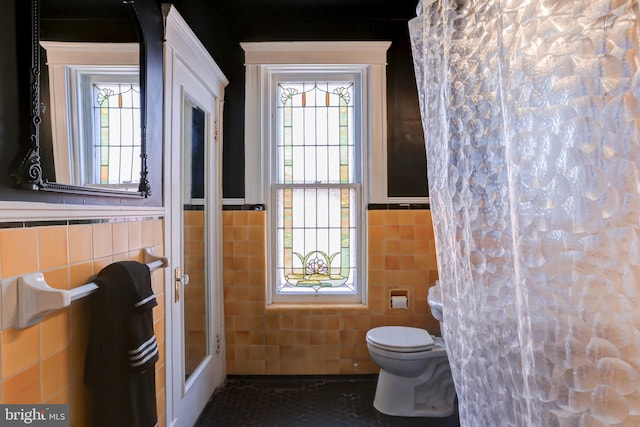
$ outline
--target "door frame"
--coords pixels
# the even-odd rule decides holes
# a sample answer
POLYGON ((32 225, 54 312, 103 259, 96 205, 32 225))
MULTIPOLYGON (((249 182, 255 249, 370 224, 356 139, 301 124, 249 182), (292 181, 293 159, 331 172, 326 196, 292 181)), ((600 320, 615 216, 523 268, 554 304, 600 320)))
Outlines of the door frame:
POLYGON ((175 161, 182 163, 182 157, 173 158, 173 136, 175 132, 174 125, 179 127, 183 117, 173 117, 173 96, 174 64, 178 61, 189 69, 199 82, 214 94, 217 99, 213 117, 214 123, 214 152, 208 156, 207 169, 208 184, 213 186, 207 205, 207 219, 211 222, 207 236, 208 253, 213 255, 209 260, 211 273, 208 277, 213 303, 211 307, 212 344, 214 353, 218 347, 220 356, 216 358, 215 372, 214 387, 221 385, 226 376, 222 272, 222 116, 224 90, 228 81, 207 51, 180 15, 174 6, 163 3, 162 8, 164 19, 164 128, 164 196, 165 218, 164 224, 165 252, 169 254, 170 266, 165 270, 165 406, 166 426, 183 425, 185 420, 176 420, 175 396, 182 393, 182 382, 178 382, 175 369, 182 370, 173 354, 174 349, 183 344, 183 338, 180 303, 174 303, 174 268, 183 261, 174 255, 180 252, 182 243, 172 234, 176 227, 182 227, 182 216, 172 214, 172 205, 181 197, 182 189, 177 192, 172 191, 176 183, 171 171, 175 161), (218 344, 214 338, 218 336, 218 344), (214 161, 210 162, 212 155, 214 161))

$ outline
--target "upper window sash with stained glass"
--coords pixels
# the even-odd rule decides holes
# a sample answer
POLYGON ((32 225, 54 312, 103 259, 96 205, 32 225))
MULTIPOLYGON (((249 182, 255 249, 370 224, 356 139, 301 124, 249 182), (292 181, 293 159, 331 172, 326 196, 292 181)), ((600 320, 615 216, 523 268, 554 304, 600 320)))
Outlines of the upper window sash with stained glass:
POLYGON ((141 147, 140 98, 140 85, 136 82, 123 82, 95 81, 91 84, 92 107, 93 115, 91 122, 92 144, 93 148, 90 152, 90 158, 86 167, 87 182, 97 185, 104 185, 125 187, 130 186, 137 187, 139 180, 139 168, 141 147))
POLYGON ((275 86, 275 126, 276 130, 274 180, 273 187, 276 214, 275 239, 276 267, 275 295, 354 295, 358 293, 358 213, 360 209, 360 177, 358 127, 357 88, 355 79, 323 80, 278 81, 275 86))

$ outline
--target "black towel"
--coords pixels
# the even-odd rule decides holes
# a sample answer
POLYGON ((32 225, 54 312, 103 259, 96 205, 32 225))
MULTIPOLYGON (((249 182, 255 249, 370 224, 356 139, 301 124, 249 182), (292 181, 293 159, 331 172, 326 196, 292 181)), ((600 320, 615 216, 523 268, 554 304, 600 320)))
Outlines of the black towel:
POLYGON ((151 287, 150 269, 145 265, 134 261, 120 261, 112 264, 101 270, 95 280, 99 288, 91 297, 91 325, 85 365, 85 382, 91 391, 92 399, 92 426, 152 427, 157 424, 155 380, 155 363, 158 359, 158 349, 153 329, 152 309, 157 303, 151 287))

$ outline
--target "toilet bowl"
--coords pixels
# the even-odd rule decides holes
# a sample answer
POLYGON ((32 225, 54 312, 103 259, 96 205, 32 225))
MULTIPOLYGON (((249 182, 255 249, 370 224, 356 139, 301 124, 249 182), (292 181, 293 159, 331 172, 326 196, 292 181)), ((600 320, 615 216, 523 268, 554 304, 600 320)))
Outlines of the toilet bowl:
POLYGON ((388 415, 411 417, 443 417, 451 415, 455 410, 455 391, 446 352, 441 338, 433 337, 425 330, 417 328, 401 326, 385 326, 370 329, 365 337, 370 355, 380 368, 374 401, 374 407, 379 411, 388 415))

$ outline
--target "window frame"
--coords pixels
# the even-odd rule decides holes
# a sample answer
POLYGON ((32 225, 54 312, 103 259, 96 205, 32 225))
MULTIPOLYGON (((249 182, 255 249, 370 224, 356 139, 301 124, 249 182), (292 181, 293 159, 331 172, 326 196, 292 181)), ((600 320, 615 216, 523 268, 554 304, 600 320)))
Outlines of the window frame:
POLYGON ((324 183, 310 184, 296 183, 286 184, 279 182, 277 161, 278 126, 273 125, 269 141, 270 147, 267 165, 269 179, 265 183, 271 202, 270 207, 267 211, 268 223, 268 257, 267 272, 272 303, 336 303, 363 303, 363 287, 367 285, 364 279, 364 234, 363 230, 366 219, 364 214, 366 203, 362 189, 366 187, 366 162, 367 154, 365 120, 364 114, 365 94, 363 88, 367 72, 360 67, 345 67, 323 66, 300 73, 297 67, 285 67, 270 74, 269 89, 269 104, 265 106, 272 124, 276 123, 276 106, 279 101, 277 90, 278 84, 286 82, 337 81, 349 80, 354 82, 353 97, 353 119, 355 152, 354 153, 354 174, 353 181, 348 183, 324 183), (342 188, 355 188, 356 206, 351 206, 355 218, 356 240, 354 245, 356 249, 356 275, 355 292, 337 292, 332 294, 305 292, 300 295, 278 293, 277 288, 279 282, 277 264, 280 253, 277 235, 278 206, 277 197, 278 190, 285 188, 299 189, 342 188))
POLYGON ((75 154, 78 149, 79 125, 74 118, 81 121, 86 120, 86 116, 74 117, 73 110, 78 108, 76 95, 78 91, 82 74, 107 74, 110 69, 115 75, 130 74, 134 68, 139 75, 139 43, 107 43, 40 41, 40 45, 46 50, 49 82, 54 163, 57 182, 67 182, 80 185, 83 178, 80 173, 81 167, 79 163, 84 163, 85 159, 75 154))
POLYGON ((245 204, 263 204, 267 206, 267 252, 266 256, 267 286, 267 304, 294 303, 339 303, 366 304, 367 289, 367 225, 366 210, 368 203, 385 203, 387 199, 386 122, 386 54, 391 42, 260 42, 240 43, 245 52, 246 79, 245 101, 245 204), (274 101, 276 80, 283 76, 304 76, 313 80, 316 75, 338 74, 360 76, 360 147, 358 167, 360 180, 358 192, 357 230, 358 240, 357 293, 349 295, 278 295, 275 288, 276 268, 275 239, 276 211, 276 191, 271 191, 275 170, 275 105, 274 101))

